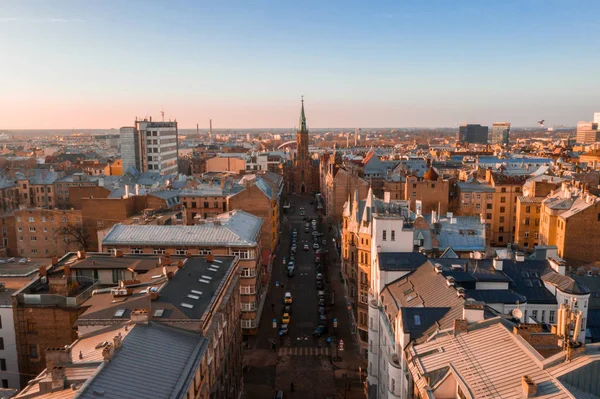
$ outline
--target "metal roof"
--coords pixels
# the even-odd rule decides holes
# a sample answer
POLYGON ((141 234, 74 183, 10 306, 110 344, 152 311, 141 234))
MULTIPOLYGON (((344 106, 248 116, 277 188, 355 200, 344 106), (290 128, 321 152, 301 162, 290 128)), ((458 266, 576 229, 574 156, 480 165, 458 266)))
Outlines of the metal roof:
POLYGON ((123 339, 122 347, 114 353, 113 358, 101 368, 99 373, 92 378, 88 386, 80 392, 78 397, 82 399, 95 399, 99 396, 109 399, 146 398, 186 398, 191 383, 194 379, 194 374, 208 346, 208 340, 198 334, 150 322, 148 325, 136 324, 123 339))
POLYGON ((257 239, 264 220, 241 210, 236 210, 219 215, 212 221, 208 221, 203 224, 190 226, 170 225, 128 225, 118 224, 114 226, 104 238, 102 242, 103 246, 120 245, 163 246, 179 246, 183 248, 193 246, 226 246, 249 247, 257 245, 257 239))

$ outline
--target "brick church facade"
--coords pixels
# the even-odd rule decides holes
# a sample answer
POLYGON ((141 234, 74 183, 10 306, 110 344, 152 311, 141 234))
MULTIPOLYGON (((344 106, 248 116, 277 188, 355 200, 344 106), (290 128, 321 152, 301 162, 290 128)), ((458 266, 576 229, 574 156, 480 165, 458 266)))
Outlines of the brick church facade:
POLYGON ((319 191, 319 172, 318 167, 315 162, 311 157, 309 151, 309 139, 304 107, 304 101, 302 98, 301 112, 299 122, 299 126, 296 135, 296 139, 297 149, 289 175, 290 183, 288 187, 291 193, 311 193, 319 191))

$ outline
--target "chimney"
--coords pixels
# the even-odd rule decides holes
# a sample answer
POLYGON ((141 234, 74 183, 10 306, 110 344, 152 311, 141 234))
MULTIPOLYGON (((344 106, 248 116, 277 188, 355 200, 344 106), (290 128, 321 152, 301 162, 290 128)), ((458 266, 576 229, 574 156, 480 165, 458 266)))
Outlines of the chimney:
POLYGON ((384 192, 384 202, 386 203, 390 203, 391 197, 391 193, 389 192, 384 192))
POLYGON ((129 198, 129 186, 127 185, 125 185, 125 194, 123 198, 129 198))
POLYGON ((532 378, 526 375, 525 375, 521 378, 523 393, 526 399, 527 398, 531 398, 536 396, 537 390, 537 385, 533 380, 532 378))
POLYGON ((455 318, 453 327, 454 331, 454 335, 456 335, 460 333, 467 333, 468 329, 468 322, 465 320, 460 319, 456 319, 455 318))
POLYGON ((85 251, 78 251, 77 254, 77 259, 80 260, 84 259, 86 258, 86 254, 85 251))
POLYGON ((493 259, 493 265, 494 269, 498 271, 502 271, 503 269, 503 260, 499 259, 500 258, 497 258, 493 259))
POLYGON ((45 350, 46 366, 49 370, 56 366, 63 365, 67 365, 72 363, 71 352, 71 348, 59 347, 52 348, 48 348, 45 350))
POLYGON ((520 253, 517 253, 515 258, 517 262, 524 262, 525 258, 524 254, 520 253))
POLYGON ((136 196, 139 196, 139 184, 135 184, 135 192, 136 196))
POLYGON ((463 319, 467 321, 468 324, 479 322, 484 320, 484 303, 479 301, 465 301, 463 309, 463 319))
POLYGON ((113 338, 113 345, 115 350, 119 350, 121 347, 123 338, 120 332, 113 338))
POLYGON ((167 267, 165 266, 163 266, 162 269, 162 274, 166 277, 168 273, 167 267))
POLYGON ((103 358, 104 362, 109 362, 111 359, 114 353, 114 349, 113 344, 109 343, 103 348, 102 353, 103 358))
POLYGON ((66 386, 66 370, 64 366, 57 366, 52 368, 51 372, 52 384, 52 391, 63 390, 66 386))
POLYGON ((131 321, 137 324, 148 324, 148 317, 149 313, 148 309, 135 309, 131 314, 130 319, 131 317, 131 321))
POLYGON ((46 267, 47 266, 43 265, 39 267, 39 272, 40 276, 45 277, 43 276, 47 276, 47 272, 46 267))

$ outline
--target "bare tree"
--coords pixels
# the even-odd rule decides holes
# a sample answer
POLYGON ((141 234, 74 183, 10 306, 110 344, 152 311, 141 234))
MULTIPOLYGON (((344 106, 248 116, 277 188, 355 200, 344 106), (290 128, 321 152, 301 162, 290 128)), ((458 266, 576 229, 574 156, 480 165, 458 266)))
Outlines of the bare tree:
POLYGON ((73 224, 69 223, 61 228, 58 233, 64 237, 67 237, 71 240, 79 244, 81 249, 86 250, 91 242, 91 237, 87 230, 83 225, 79 224, 73 224))

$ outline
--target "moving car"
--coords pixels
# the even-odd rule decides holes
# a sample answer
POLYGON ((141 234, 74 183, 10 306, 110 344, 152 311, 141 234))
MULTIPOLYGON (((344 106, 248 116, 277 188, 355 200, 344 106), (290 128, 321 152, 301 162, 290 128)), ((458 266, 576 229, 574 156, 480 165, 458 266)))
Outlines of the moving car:
POLYGON ((305 233, 309 233, 310 231, 309 227, 305 227, 304 231, 305 233))
POLYGON ((284 313, 287 313, 291 315, 292 311, 292 309, 291 305, 285 305, 284 308, 284 313))
POLYGON ((284 313, 282 317, 282 324, 289 324, 290 320, 290 314, 288 313, 284 313))
POLYGON ((303 251, 308 251, 309 249, 309 248, 308 244, 305 244, 303 248, 305 250, 303 251))
POLYGON ((286 262, 286 257, 283 257, 283 263, 285 266, 286 262))
POLYGON ((280 336, 284 336, 288 335, 289 331, 288 326, 288 324, 282 324, 279 329, 278 334, 280 336))
POLYGON ((320 337, 327 333, 328 332, 328 328, 324 325, 319 325, 313 332, 313 337, 320 337))
POLYGON ((319 245, 316 241, 313 245, 313 249, 319 249, 320 246, 319 245))
POLYGON ((286 292, 284 296, 284 303, 287 304, 292 304, 292 296, 290 292, 286 292))

